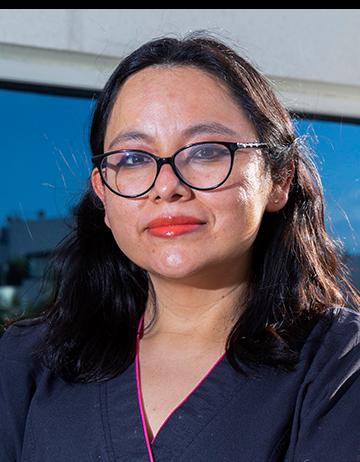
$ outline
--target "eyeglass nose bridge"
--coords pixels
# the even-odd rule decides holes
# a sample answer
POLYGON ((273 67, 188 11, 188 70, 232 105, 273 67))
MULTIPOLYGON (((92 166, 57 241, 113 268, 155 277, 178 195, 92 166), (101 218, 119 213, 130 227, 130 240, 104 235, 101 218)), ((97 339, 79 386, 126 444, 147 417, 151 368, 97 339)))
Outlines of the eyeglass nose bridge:
POLYGON ((161 169, 163 165, 168 164, 171 166, 173 172, 179 180, 183 183, 183 180, 177 170, 174 159, 174 154, 173 156, 165 157, 160 157, 154 156, 157 164, 157 171, 153 184, 154 185, 160 173, 161 169))

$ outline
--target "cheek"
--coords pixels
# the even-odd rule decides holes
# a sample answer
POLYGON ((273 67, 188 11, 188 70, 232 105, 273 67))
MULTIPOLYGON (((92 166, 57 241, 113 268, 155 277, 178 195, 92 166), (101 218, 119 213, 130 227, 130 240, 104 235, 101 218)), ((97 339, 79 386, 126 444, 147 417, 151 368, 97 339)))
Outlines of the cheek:
POLYGON ((134 236, 136 232, 136 219, 137 215, 133 208, 121 203, 115 203, 111 201, 108 201, 105 207, 105 224, 109 227, 118 246, 128 257, 130 252, 132 253, 136 245, 136 240, 134 236))
POLYGON ((219 207, 219 212, 222 219, 220 225, 221 228, 230 232, 238 231, 245 237, 250 237, 256 234, 261 222, 267 201, 267 184, 266 179, 260 176, 258 169, 249 169, 231 190, 225 192, 229 193, 223 196, 221 203, 221 207, 219 207))

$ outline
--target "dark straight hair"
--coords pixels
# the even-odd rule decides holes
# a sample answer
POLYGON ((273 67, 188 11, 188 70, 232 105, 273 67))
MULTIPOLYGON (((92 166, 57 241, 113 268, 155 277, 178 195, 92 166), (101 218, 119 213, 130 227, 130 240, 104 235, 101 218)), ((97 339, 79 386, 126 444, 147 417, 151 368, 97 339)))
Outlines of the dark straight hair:
MULTIPOLYGON (((278 100, 267 79, 246 60, 219 40, 202 33, 181 39, 165 37, 148 42, 121 61, 109 79, 98 99, 93 116, 90 139, 92 155, 103 154, 106 127, 119 89, 129 76, 149 66, 190 66, 200 69, 224 84, 234 99, 245 112, 257 131, 260 140, 270 147, 264 151, 265 164, 275 182, 280 182, 294 171, 288 201, 279 213, 265 213, 254 245, 250 280, 245 299, 240 301, 246 308, 242 315, 238 316, 226 343, 226 355, 231 365, 240 373, 245 372, 241 362, 251 365, 263 365, 290 371, 295 370, 302 345, 313 326, 333 306, 358 308, 359 296, 349 281, 346 268, 341 261, 336 245, 327 235, 324 223, 324 200, 321 182, 308 150, 303 142, 297 138, 289 114, 278 100)), ((117 245, 111 232, 104 222, 104 208, 89 183, 88 188, 74 210, 75 226, 54 253, 48 273, 54 288, 51 298, 38 320, 47 324, 46 332, 36 350, 46 365, 68 382, 87 382, 107 380, 124 371, 134 361, 137 327, 149 296, 156 298, 147 272, 128 259, 117 245)))

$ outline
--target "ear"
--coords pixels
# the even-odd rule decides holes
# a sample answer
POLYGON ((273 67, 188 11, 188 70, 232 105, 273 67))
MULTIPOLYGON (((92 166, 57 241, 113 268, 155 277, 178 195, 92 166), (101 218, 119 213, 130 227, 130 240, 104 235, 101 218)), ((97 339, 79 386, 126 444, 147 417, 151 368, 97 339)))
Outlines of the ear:
POLYGON ((288 200, 289 192, 291 183, 294 175, 295 169, 294 163, 292 163, 290 168, 288 171, 286 176, 283 180, 275 182, 273 184, 272 190, 269 196, 268 202, 265 209, 268 212, 277 212, 281 210, 286 204, 288 200))
POLYGON ((92 171, 91 176, 91 182, 93 189, 95 193, 99 198, 103 204, 104 209, 105 211, 105 215, 104 220, 106 225, 110 228, 110 226, 107 215, 106 208, 106 202, 105 187, 101 178, 98 168, 94 168, 92 171))

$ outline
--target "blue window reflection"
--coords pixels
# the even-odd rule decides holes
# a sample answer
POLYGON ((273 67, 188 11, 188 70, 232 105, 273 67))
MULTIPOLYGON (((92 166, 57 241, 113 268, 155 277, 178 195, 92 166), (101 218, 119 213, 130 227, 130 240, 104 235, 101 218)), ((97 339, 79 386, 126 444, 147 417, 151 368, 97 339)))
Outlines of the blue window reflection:
POLYGON ((329 233, 343 242, 346 252, 353 255, 360 254, 360 142, 360 124, 337 121, 313 120, 296 120, 298 134, 307 136, 309 145, 315 153, 315 162, 319 169, 323 184, 326 202, 326 222, 329 233))
POLYGON ((65 216, 76 202, 84 186, 84 182, 90 170, 88 139, 88 131, 93 103, 92 99, 0 89, 0 108, 1 154, 7 172, 0 183, 0 197, 6 197, 7 201, 0 201, 0 224, 10 215, 24 219, 35 219, 39 210, 45 211, 47 217, 65 216))

